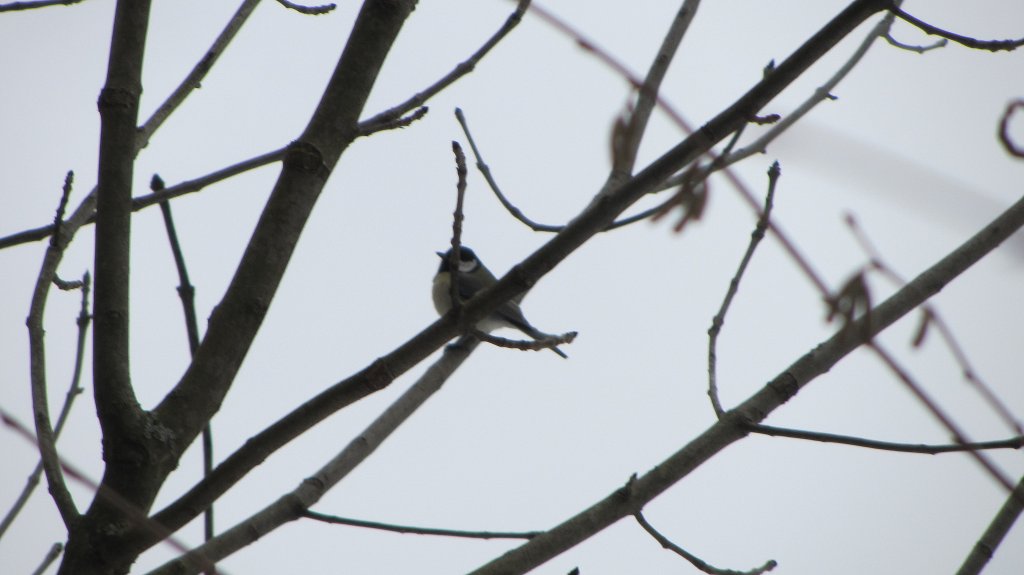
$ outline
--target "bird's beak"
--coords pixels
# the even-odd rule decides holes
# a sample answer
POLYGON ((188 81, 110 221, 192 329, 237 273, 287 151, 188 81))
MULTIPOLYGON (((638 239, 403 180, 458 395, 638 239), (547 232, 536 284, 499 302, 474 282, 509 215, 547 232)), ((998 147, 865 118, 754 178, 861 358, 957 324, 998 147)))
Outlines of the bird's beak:
POLYGON ((443 252, 435 252, 440 258, 444 259, 445 257, 445 253, 443 252))

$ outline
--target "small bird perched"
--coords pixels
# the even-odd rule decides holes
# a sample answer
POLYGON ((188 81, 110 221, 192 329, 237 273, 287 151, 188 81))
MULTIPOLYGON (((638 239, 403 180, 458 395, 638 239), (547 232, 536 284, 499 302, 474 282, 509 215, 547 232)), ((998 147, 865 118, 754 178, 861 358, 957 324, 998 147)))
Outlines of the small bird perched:
MULTIPOLYGON (((458 271, 458 296, 463 302, 473 297, 476 293, 497 282, 496 278, 477 257, 473 250, 461 245, 459 256, 458 271)), ((500 306, 489 315, 477 323, 477 329, 484 332, 489 332, 502 327, 509 327, 517 329, 534 339, 539 340, 551 337, 532 326, 525 317, 519 305, 525 294, 521 294, 500 306)), ((452 308, 451 289, 451 265, 449 252, 436 252, 441 259, 439 269, 433 280, 432 297, 435 308, 440 315, 446 314, 452 308)), ((566 359, 566 354, 556 347, 550 347, 551 351, 566 359)))

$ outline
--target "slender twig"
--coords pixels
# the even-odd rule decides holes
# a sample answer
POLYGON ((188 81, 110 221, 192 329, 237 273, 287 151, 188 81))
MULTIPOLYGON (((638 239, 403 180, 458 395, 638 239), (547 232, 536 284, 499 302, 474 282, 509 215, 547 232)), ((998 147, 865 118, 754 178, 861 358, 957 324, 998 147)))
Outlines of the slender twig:
POLYGON ((936 454, 1001 449, 1021 449, 1024 445, 1024 435, 1004 440, 940 445, 914 444, 890 442, 836 434, 784 428, 759 424, 750 426, 749 431, 763 435, 783 437, 827 443, 833 443, 889 451, 925 454, 936 454))
POLYGON ((51 564, 59 557, 63 550, 63 544, 59 542, 53 544, 40 564, 32 573, 32 575, 41 575, 46 572, 50 564, 51 564))
POLYGON ((73 171, 69 170, 66 174, 64 184, 62 188, 62 193, 52 226, 55 231, 51 237, 50 243, 51 247, 57 246, 60 242, 61 231, 61 227, 70 195, 73 187, 74 175, 73 171))
POLYGON ((175 89, 161 104, 145 123, 138 130, 135 143, 138 151, 147 146, 152 136, 166 120, 185 100, 192 92, 200 87, 202 81, 218 60, 257 6, 260 0, 244 0, 210 47, 203 56, 175 89))
MULTIPOLYGON (((203 176, 174 185, 159 192, 137 197, 132 200, 132 211, 136 212, 148 207, 159 204, 160 201, 171 199, 199 191, 208 186, 242 173, 282 160, 286 152, 284 147, 245 160, 203 176)), ((0 239, 0 249, 46 238, 52 236, 55 227, 52 224, 15 233, 0 239)), ((91 193, 80 207, 87 208, 90 213, 84 224, 95 223, 94 202, 96 197, 91 193)))
MULTIPOLYGON (((898 362, 876 341, 869 341, 867 346, 898 378, 952 436, 955 443, 966 444, 970 443, 965 434, 946 412, 939 406, 898 362)), ((1013 483, 982 453, 976 450, 968 450, 968 454, 978 462, 988 473, 992 477, 1008 491, 1013 491, 1013 483)))
POLYGON ((303 512, 318 501, 329 490, 367 458, 444 384, 451 375, 470 355, 479 343, 475 338, 464 337, 455 345, 446 347, 441 357, 405 392, 335 456, 315 473, 303 481, 295 488, 251 516, 185 555, 171 561, 152 571, 148 575, 159 575, 196 573, 201 567, 196 561, 196 557, 205 557, 215 562, 255 541, 262 535, 285 523, 303 516, 303 512))
MULTIPOLYGON (((794 110, 784 115, 782 119, 752 142, 729 154, 723 166, 730 166, 753 155, 763 153, 767 150, 767 146, 823 102, 834 100, 833 91, 859 63, 879 38, 884 37, 890 31, 894 16, 889 12, 868 32, 851 55, 827 81, 820 86, 794 110)), ((666 188, 678 185, 679 176, 666 182, 666 188)))
MULTIPOLYGON (((937 309, 930 302, 921 305, 922 319, 913 343, 914 347, 922 344, 929 328, 933 326, 938 330, 942 340, 958 365, 964 378, 982 397, 993 411, 995 411, 1007 426, 1018 434, 1024 435, 1024 427, 1004 402, 997 396, 992 388, 981 378, 952 330, 937 309)), ((855 239, 870 260, 870 268, 877 271, 895 285, 901 287, 906 284, 906 280, 885 263, 880 252, 857 222, 853 214, 846 214, 845 221, 855 239)))
POLYGON ((451 248, 448 255, 449 275, 449 296, 452 309, 457 315, 462 305, 462 299, 459 294, 459 280, 461 264, 461 240, 465 192, 467 185, 466 177, 468 171, 466 166, 464 153, 458 142, 452 140, 452 149, 455 157, 457 177, 457 190, 456 205, 453 214, 451 248))
POLYGON ((277 2, 286 8, 307 15, 321 15, 326 14, 332 11, 336 8, 336 4, 332 3, 314 6, 303 6, 287 0, 277 0, 277 2))
POLYGON ((490 188, 500 202, 511 215, 534 231, 549 232, 559 232, 564 226, 542 224, 535 222, 529 218, 510 201, 501 190, 491 172, 489 167, 483 159, 479 149, 469 129, 464 113, 460 108, 455 108, 455 115, 472 150, 476 160, 476 166, 487 182, 490 188))
POLYGON ((778 562, 769 559, 763 566, 744 571, 716 568, 676 544, 657 530, 648 522, 639 510, 633 515, 639 525, 649 534, 664 548, 672 551, 686 560, 699 570, 710 575, 760 575, 775 568, 778 562))
POLYGON ((625 120, 622 145, 614 145, 613 168, 609 175, 606 187, 610 188, 620 182, 631 174, 635 165, 638 150, 652 112, 655 107, 662 82, 673 59, 700 5, 700 0, 684 0, 667 31, 638 92, 636 104, 625 120))
POLYGON ((381 121, 376 123, 364 125, 360 124, 360 135, 364 137, 383 131, 404 128, 421 119, 428 113, 429 109, 427 106, 421 106, 409 114, 402 116, 390 121, 381 121))
POLYGON ((922 54, 932 50, 943 48, 948 44, 948 40, 944 39, 940 39, 929 45, 913 45, 902 42, 896 39, 890 31, 885 33, 883 37, 890 45, 900 49, 917 53, 922 54))
POLYGON ((307 509, 302 512, 300 516, 326 523, 344 525, 395 532, 405 534, 431 535, 462 538, 481 539, 531 539, 542 532, 537 531, 511 532, 475 531, 419 527, 393 524, 347 518, 319 513, 307 509))
POLYGON ((528 351, 535 351, 549 349, 555 350, 559 345, 572 343, 578 334, 574 331, 556 335, 548 335, 540 339, 534 340, 515 340, 497 336, 478 330, 472 330, 472 334, 478 339, 482 341, 498 347, 528 351))
POLYGON ((84 0, 37 0, 35 1, 14 2, 0 5, 0 12, 27 10, 61 5, 68 6, 82 2, 84 0))
POLYGON ((1018 158, 1024 158, 1024 148, 1015 144, 1009 133, 1009 127, 1010 119, 1017 110, 1024 109, 1024 99, 1017 99, 1008 104, 1000 121, 999 136, 1001 142, 1008 153, 1018 158))
MULTIPOLYGON (((80 283, 81 295, 81 305, 79 315, 76 322, 78 333, 74 368, 69 388, 65 396, 63 405, 53 430, 54 442, 58 439, 68 418, 74 401, 84 390, 80 385, 80 381, 84 360, 88 329, 91 318, 89 311, 89 296, 91 288, 91 281, 90 274, 86 270, 80 283)), ((41 459, 28 478, 22 491, 0 523, 0 539, 21 511, 39 482, 43 469, 43 463, 41 459)))
POLYGON ((962 45, 969 48, 985 50, 994 52, 1001 51, 1011 51, 1024 45, 1024 38, 1011 40, 980 40, 948 31, 929 24, 907 13, 894 4, 888 10, 902 20, 930 35, 936 35, 962 45))
POLYGON ((957 575, 978 575, 984 568, 1021 514, 1024 509, 1024 478, 1022 478, 1008 497, 980 538, 976 543, 957 572, 957 575))
POLYGON ((739 285, 754 252, 765 234, 770 218, 776 185, 781 172, 779 164, 776 160, 768 171, 768 187, 763 208, 745 252, 727 290, 726 294, 718 311, 712 320, 712 324, 708 331, 709 338, 708 355, 708 394, 717 417, 721 419, 725 414, 719 398, 717 383, 717 338, 724 324, 726 314, 734 297, 738 291, 739 285))
MULTIPOLYGON (((193 358, 199 346, 200 339, 194 299, 195 289, 190 281, 185 260, 174 223, 170 204, 168 200, 161 200, 160 206, 166 231, 179 278, 178 294, 182 304, 190 353, 193 358)), ((213 439, 211 423, 207 421, 203 428, 202 440, 203 476, 208 478, 213 468, 213 439)), ((209 541, 214 535, 214 508, 211 504, 204 512, 204 539, 209 541)), ((155 193, 164 190, 164 183, 157 174, 151 180, 151 190, 155 193)))
MULTIPOLYGON (((456 108, 455 115, 472 150, 476 161, 475 165, 500 203, 512 216, 535 232, 544 232, 557 233, 564 229, 564 225, 545 224, 534 221, 508 199, 499 186, 475 141, 470 130, 464 113, 460 108, 456 108)), ((645 219, 662 211, 673 202, 674 198, 670 199, 651 208, 630 216, 622 218, 608 225, 603 231, 610 231, 645 219)))
POLYGON ((478 63, 519 24, 524 13, 530 5, 530 0, 518 0, 515 10, 508 16, 503 24, 487 41, 468 58, 459 64, 451 71, 433 84, 399 104, 359 123, 358 128, 361 133, 366 134, 378 131, 380 126, 389 126, 413 109, 420 107, 431 98, 465 75, 473 71, 478 63))
MULTIPOLYGON (((89 201, 85 201, 67 220, 63 220, 63 209, 57 209, 56 220, 61 221, 61 230, 47 248, 32 296, 27 322, 30 350, 30 377, 35 429, 43 469, 46 475, 49 491, 66 527, 70 529, 78 522, 80 515, 66 484, 56 446, 56 436, 50 420, 46 373, 45 333, 43 319, 50 286, 57 279, 56 270, 67 244, 84 221, 87 214, 93 212, 89 201)), ((61 203, 65 203, 69 192, 70 175, 65 181, 61 203)))

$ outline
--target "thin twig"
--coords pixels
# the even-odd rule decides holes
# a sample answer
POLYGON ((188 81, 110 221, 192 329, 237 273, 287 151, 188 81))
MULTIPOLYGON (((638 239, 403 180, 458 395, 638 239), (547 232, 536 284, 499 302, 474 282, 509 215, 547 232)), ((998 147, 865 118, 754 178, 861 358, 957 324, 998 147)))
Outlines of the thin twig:
POLYGON ((943 48, 948 44, 948 40, 942 38, 929 45, 913 45, 904 43, 896 39, 890 31, 884 34, 884 39, 891 45, 900 49, 917 53, 922 54, 932 50, 943 48))
MULTIPOLYGON (((83 366, 88 329, 91 318, 89 311, 89 297, 91 286, 90 274, 86 270, 80 283, 81 295, 81 305, 79 315, 76 321, 78 332, 75 361, 71 382, 55 425, 53 430, 54 442, 58 439, 68 418, 75 398, 85 390, 79 385, 83 366)), ((0 539, 21 511, 39 482, 43 469, 43 463, 42 458, 27 479, 26 485, 0 523, 0 539)))
POLYGON ((1009 103, 1006 108, 1000 122, 999 133, 1000 140, 1007 152, 1018 158, 1024 158, 1024 148, 1020 147, 1014 143, 1009 133, 1009 127, 1010 119, 1017 110, 1024 109, 1024 99, 1017 99, 1009 103))
POLYGON ((277 2, 286 8, 300 13, 306 15, 321 15, 326 14, 332 11, 336 8, 336 4, 332 3, 315 6, 303 6, 287 0, 277 0, 277 2))
POLYGON ((452 140, 452 149, 455 157, 457 176, 457 192, 456 205, 453 214, 451 248, 448 254, 449 276, 449 296, 451 304, 451 309, 457 313, 461 309, 462 301, 460 296, 458 283, 461 269, 461 240, 465 191, 467 186, 466 176, 468 171, 466 167, 464 152, 458 142, 452 140))
POLYGON ((540 339, 534 340, 515 340, 493 335, 479 330, 472 330, 472 335, 482 341, 498 347, 528 351, 536 351, 548 349, 555 350, 560 344, 570 344, 577 337, 578 332, 573 331, 558 335, 549 335, 540 339))
POLYGON ((61 196, 58 207, 56 211, 53 223, 54 234, 51 237, 50 246, 56 246, 60 241, 61 231, 61 227, 70 195, 72 190, 74 178, 74 172, 70 169, 66 174, 61 196))
MULTIPOLYGON (((283 159, 286 152, 285 147, 250 158, 200 177, 177 184, 159 192, 137 197, 132 200, 132 211, 136 212, 148 207, 159 204, 160 201, 171 199, 199 191, 208 186, 244 172, 258 168, 283 159)), ((43 239, 52 236, 55 227, 52 224, 15 233, 0 239, 0 249, 43 239)), ((96 197, 91 193, 80 205, 80 209, 87 208, 90 213, 84 224, 95 223, 94 202, 96 197)))
POLYGON ((708 359, 708 365, 709 383, 708 394, 717 417, 721 419, 725 413, 719 398, 717 383, 717 354, 716 349, 718 336, 724 323, 726 314, 736 293, 742 278, 757 246, 763 238, 769 222, 776 185, 781 172, 777 161, 772 164, 768 172, 768 188, 763 209, 753 232, 746 251, 743 256, 736 272, 731 280, 726 294, 717 314, 713 317, 711 326, 708 331, 709 338, 708 359))
POLYGON ((17 11, 42 8, 61 5, 68 6, 82 2, 82 0, 38 0, 34 1, 14 2, 0 5, 0 12, 17 11))
POLYGON ((649 534, 664 548, 672 551, 686 560, 699 570, 710 575, 760 575, 775 568, 778 563, 774 560, 768 560, 763 566, 744 571, 716 568, 674 543, 654 528, 645 518, 642 513, 638 511, 633 515, 639 525, 649 534))
POLYGON ((664 37, 657 53, 653 59, 642 84, 639 89, 635 106, 625 119, 622 145, 614 145, 613 169, 609 175, 606 187, 612 187, 631 174, 635 165, 638 150, 653 110, 656 104, 661 85, 669 67, 700 5, 700 0, 684 0, 664 37))
POLYGON ((327 523, 367 528, 388 531, 405 534, 429 535, 477 539, 530 539, 541 533, 540 531, 510 532, 475 531, 417 527, 354 519, 324 514, 305 509, 300 515, 304 517, 327 523))
MULTIPOLYGON (((67 220, 63 220, 62 210, 58 210, 57 219, 62 220, 61 231, 47 247, 33 293, 27 321, 30 349, 30 380, 36 438, 50 493, 66 527, 70 530, 81 517, 67 486, 56 447, 56 436, 50 420, 46 373, 45 332, 43 318, 50 287, 57 277, 56 270, 67 244, 84 221, 87 214, 93 212, 89 201, 84 201, 67 220)), ((66 186, 62 193, 62 204, 69 193, 66 186)))
POLYGON ((382 121, 364 126, 360 124, 360 136, 366 137, 381 131, 406 128, 413 123, 421 119, 428 113, 429 109, 427 106, 421 106, 411 113, 397 118, 390 121, 382 121))
POLYGON ((524 13, 530 5, 530 0, 519 0, 515 9, 506 19, 502 26, 479 48, 468 58, 459 64, 450 72, 433 84, 399 104, 359 123, 358 128, 361 133, 365 134, 374 132, 379 130, 381 125, 388 126, 412 110, 420 107, 432 97, 465 75, 473 71, 478 63, 502 40, 519 24, 524 13))
POLYGON ((1024 45, 1024 38, 1012 40, 980 40, 948 31, 929 24, 907 13, 898 6, 894 5, 888 10, 907 23, 918 28, 927 34, 939 36, 969 48, 985 50, 994 52, 1001 51, 1011 51, 1024 45))
POLYGON ((1024 478, 1022 478, 1008 497, 985 531, 976 543, 958 571, 957 575, 979 575, 1024 510, 1024 478))
POLYGON ((1024 445, 1024 435, 1004 440, 937 445, 900 443, 874 440, 851 436, 784 428, 759 424, 748 426, 751 432, 769 436, 775 436, 829 443, 833 443, 889 451, 925 454, 934 454, 1001 449, 1021 449, 1024 445))
POLYGON ((53 544, 48 552, 38 567, 33 571, 32 575, 42 575, 55 560, 59 557, 63 550, 63 544, 59 542, 53 544))
MULTIPOLYGON (((166 231, 179 278, 178 294, 182 304, 190 355, 194 357, 200 341, 195 305, 195 289, 190 281, 185 260, 174 223, 170 204, 168 200, 161 200, 160 206, 166 231)), ((213 468, 213 439, 211 423, 207 421, 203 428, 202 440, 203 476, 208 478, 213 468)), ((210 540, 214 535, 214 508, 211 504, 204 510, 204 540, 210 540)), ((155 193, 164 190, 164 183, 157 174, 151 180, 151 190, 155 193)))
POLYGON ((564 226, 537 223, 528 217, 512 203, 508 199, 500 189, 489 168, 484 160, 470 131, 464 113, 460 108, 455 108, 455 115, 462 128, 476 160, 476 166, 487 182, 490 188, 500 202, 511 215, 534 231, 547 232, 559 232, 564 226))
POLYGON ((203 56, 175 89, 161 104, 145 123, 138 129, 136 139, 137 152, 147 146, 152 136, 166 120, 185 100, 192 92, 200 87, 202 81, 212 68, 258 5, 260 0, 244 0, 210 47, 203 56))

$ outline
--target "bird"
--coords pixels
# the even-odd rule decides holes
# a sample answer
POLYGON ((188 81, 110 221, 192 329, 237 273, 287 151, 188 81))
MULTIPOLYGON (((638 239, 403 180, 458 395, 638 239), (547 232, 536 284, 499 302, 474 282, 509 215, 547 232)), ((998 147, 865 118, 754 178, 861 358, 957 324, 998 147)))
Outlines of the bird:
MULTIPOLYGON (((458 296, 461 302, 467 301, 477 293, 497 282, 496 278, 483 264, 472 249, 462 245, 459 250, 458 275, 458 296)), ((502 327, 509 327, 517 329, 535 340, 553 337, 537 329, 526 319, 519 305, 525 294, 520 294, 500 306, 489 315, 478 322, 476 328, 484 332, 489 332, 502 327)), ((442 261, 433 280, 432 295, 434 306, 439 315, 444 315, 452 308, 451 279, 451 249, 446 252, 436 252, 442 261)), ((563 358, 568 358, 566 354, 556 347, 550 347, 549 349, 563 358)))

